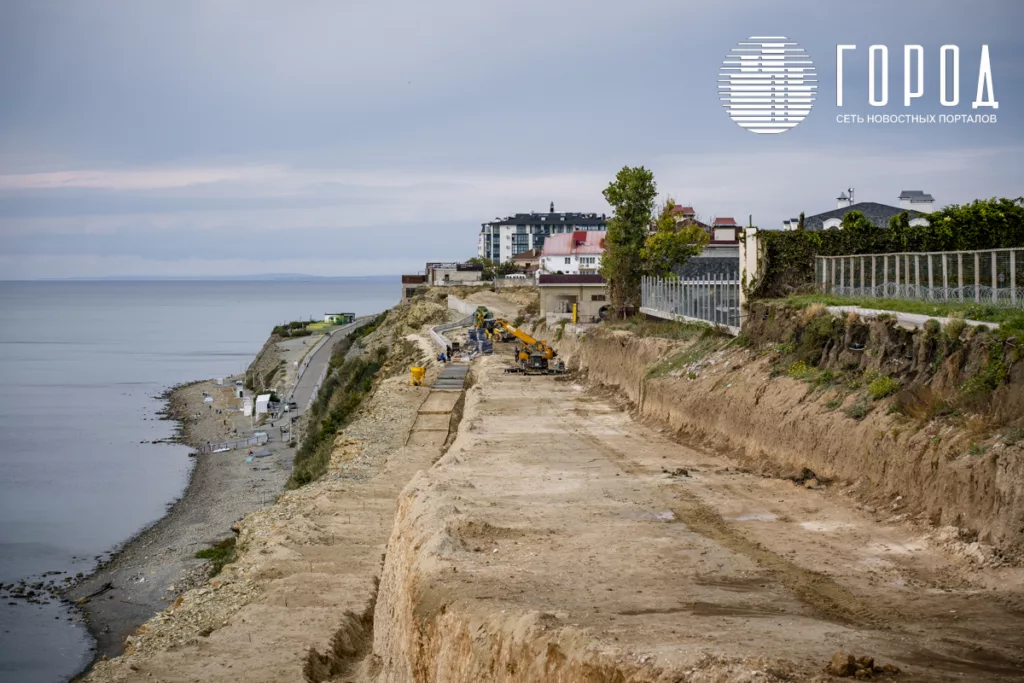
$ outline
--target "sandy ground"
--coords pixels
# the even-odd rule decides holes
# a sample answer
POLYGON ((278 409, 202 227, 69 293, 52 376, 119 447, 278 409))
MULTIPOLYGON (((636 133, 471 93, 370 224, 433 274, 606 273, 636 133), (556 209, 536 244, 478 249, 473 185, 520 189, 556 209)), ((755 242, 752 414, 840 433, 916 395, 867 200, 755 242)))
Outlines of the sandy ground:
MULTIPOLYGON (((266 446, 274 455, 245 463, 248 449, 198 455, 185 493, 170 509, 167 515, 131 540, 110 561, 72 589, 67 597, 78 600, 102 590, 110 583, 113 587, 89 599, 83 608, 91 632, 97 640, 97 654, 112 656, 122 651, 125 637, 186 590, 206 581, 205 561, 194 558, 195 552, 231 535, 230 527, 250 510, 273 502, 291 472, 293 452, 282 440, 278 428, 267 428, 271 441, 266 446)), ((183 428, 182 441, 193 446, 249 435, 249 419, 234 409, 239 402, 231 396, 234 378, 229 378, 223 387, 211 381, 190 384, 171 392, 171 414, 181 420, 183 428), (205 394, 215 397, 214 403, 203 403, 205 394)))
MULTIPOLYGON (((880 523, 837 488, 810 488, 749 473, 722 457, 689 447, 632 420, 622 403, 564 380, 503 374, 504 359, 495 355, 475 362, 476 385, 469 390, 460 434, 447 455, 406 490, 388 553, 375 622, 374 659, 385 668, 378 681, 495 679, 486 671, 508 671, 510 680, 543 680, 557 666, 586 659, 594 672, 602 661, 634 680, 701 680, 811 680, 818 677, 838 649, 903 669, 902 681, 1021 681, 1024 662, 1024 575, 1019 568, 981 569, 942 550, 909 526, 880 523), (530 641, 526 631, 554 643, 537 660, 510 658, 515 645, 530 641)), ((569 676, 563 680, 626 680, 569 676)))

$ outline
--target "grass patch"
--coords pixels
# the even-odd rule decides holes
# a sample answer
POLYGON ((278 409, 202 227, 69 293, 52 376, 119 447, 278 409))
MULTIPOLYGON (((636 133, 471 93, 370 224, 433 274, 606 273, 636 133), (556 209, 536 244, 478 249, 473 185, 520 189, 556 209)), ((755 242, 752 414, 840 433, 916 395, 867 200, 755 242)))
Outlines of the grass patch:
POLYGON ((833 411, 837 409, 842 406, 843 400, 841 399, 833 399, 828 401, 825 405, 826 411, 833 411))
MULTIPOLYGON (((956 317, 1000 324, 1000 329, 1006 336, 1024 332, 1024 310, 996 306, 988 304, 948 302, 942 303, 909 300, 860 297, 850 297, 820 294, 808 294, 789 297, 783 301, 791 307, 802 309, 816 304, 830 306, 858 306, 871 309, 894 311, 940 317, 956 317)), ((947 329, 947 334, 951 335, 952 330, 947 329)), ((960 324, 951 322, 955 326, 960 324)))
POLYGON ((311 335, 312 331, 308 328, 313 321, 292 321, 292 322, 276 326, 272 329, 272 334, 286 338, 302 337, 311 335))
POLYGON ((710 325, 699 323, 648 319, 645 315, 639 314, 626 319, 605 321, 603 325, 609 329, 629 331, 639 337, 649 337, 679 340, 688 340, 702 336, 708 329, 713 329, 710 325))
POLYGON ((975 456, 979 456, 984 454, 988 450, 988 446, 981 445, 975 442, 972 442, 968 451, 969 455, 975 456))
POLYGON ((872 399, 879 400, 893 394, 898 391, 900 386, 898 381, 888 376, 881 376, 872 380, 868 385, 867 390, 872 399))
MULTIPOLYGON (((704 325, 701 329, 700 336, 687 348, 673 355, 650 367, 647 372, 647 378, 654 378, 667 376, 688 366, 698 361, 708 354, 719 349, 732 342, 731 338, 724 336, 714 328, 704 325)), ((686 375, 692 379, 697 376, 691 372, 686 375)))
POLYGON ((800 380, 812 380, 817 378, 817 372, 814 368, 810 366, 804 361, 800 360, 792 364, 787 371, 787 375, 792 378, 800 380))
POLYGON ((209 561, 209 577, 218 575, 226 565, 234 562, 237 556, 236 547, 236 538, 233 536, 229 538, 214 544, 208 548, 199 551, 195 553, 195 557, 199 559, 205 559, 209 561))
POLYGON ((961 387, 962 394, 966 397, 977 397, 992 392, 1007 380, 1009 373, 1009 369, 1001 356, 992 356, 984 367, 980 370, 978 374, 965 382, 961 387))

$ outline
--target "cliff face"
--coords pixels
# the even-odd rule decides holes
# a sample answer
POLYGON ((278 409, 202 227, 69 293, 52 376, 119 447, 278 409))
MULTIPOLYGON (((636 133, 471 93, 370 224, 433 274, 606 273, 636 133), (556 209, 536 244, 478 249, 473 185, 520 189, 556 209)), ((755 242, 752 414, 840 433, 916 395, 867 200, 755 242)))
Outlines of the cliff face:
POLYGON ((736 456, 760 471, 777 476, 806 477, 857 484, 858 495, 869 507, 889 507, 899 518, 915 518, 939 527, 955 526, 961 539, 982 541, 1010 557, 1024 548, 1024 367, 1016 343, 966 329, 955 341, 936 330, 905 331, 886 321, 834 318, 826 313, 755 305, 741 340, 708 345, 707 340, 673 341, 599 329, 579 336, 568 328, 556 348, 592 381, 624 393, 640 416, 667 426, 687 441, 736 456), (694 350, 702 342, 710 351, 694 350))

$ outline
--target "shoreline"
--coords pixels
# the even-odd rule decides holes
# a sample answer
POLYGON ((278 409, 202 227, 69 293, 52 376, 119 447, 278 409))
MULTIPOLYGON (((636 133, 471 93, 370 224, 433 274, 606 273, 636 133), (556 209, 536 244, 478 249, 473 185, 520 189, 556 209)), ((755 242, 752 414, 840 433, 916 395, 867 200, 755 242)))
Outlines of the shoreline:
MULTIPOLYGON (((273 505, 284 490, 294 464, 293 429, 282 433, 278 427, 295 421, 297 414, 259 427, 269 435, 269 441, 259 448, 271 451, 271 456, 246 464, 246 448, 219 453, 197 453, 203 445, 235 440, 251 431, 250 418, 243 417, 234 394, 234 381, 243 379, 273 341, 281 346, 278 359, 282 364, 302 350, 300 362, 312 356, 320 347, 303 349, 293 340, 274 340, 272 333, 243 373, 223 378, 223 385, 212 379, 195 380, 172 386, 156 397, 165 403, 156 416, 176 422, 173 435, 152 443, 178 444, 191 448, 189 475, 180 495, 168 503, 166 513, 108 552, 107 557, 92 572, 65 590, 62 598, 78 611, 93 642, 92 659, 69 680, 77 681, 88 675, 98 662, 123 654, 128 637, 190 590, 209 582, 209 560, 195 558, 196 552, 235 535, 238 522, 251 512, 273 505)), ((329 333, 327 359, 334 345, 371 319, 367 317, 329 333)), ((307 376, 291 378, 291 392, 296 392, 307 376)), ((311 340, 302 340, 302 348, 311 340)))
POLYGON ((154 443, 179 444, 192 450, 187 480, 179 496, 169 503, 166 513, 111 550, 106 560, 96 566, 91 573, 64 591, 64 597, 80 614, 94 644, 91 661, 70 679, 74 681, 87 674, 98 661, 123 653, 125 639, 158 612, 169 606, 179 595, 208 581, 208 561, 194 558, 194 552, 233 535, 231 527, 248 512, 272 503, 283 489, 291 470, 294 451, 281 441, 266 444, 275 454, 257 465, 245 463, 243 450, 195 455, 195 451, 209 441, 229 440, 229 427, 221 424, 219 433, 211 434, 212 422, 221 419, 223 413, 213 412, 215 404, 225 404, 234 386, 226 382, 220 387, 213 379, 192 381, 172 386, 158 397, 166 403, 156 416, 176 422, 173 435, 154 443), (203 403, 204 393, 217 393, 223 394, 212 404, 203 403), (259 472, 260 485, 253 485, 253 470, 259 472), (209 404, 206 416, 201 412, 209 404))

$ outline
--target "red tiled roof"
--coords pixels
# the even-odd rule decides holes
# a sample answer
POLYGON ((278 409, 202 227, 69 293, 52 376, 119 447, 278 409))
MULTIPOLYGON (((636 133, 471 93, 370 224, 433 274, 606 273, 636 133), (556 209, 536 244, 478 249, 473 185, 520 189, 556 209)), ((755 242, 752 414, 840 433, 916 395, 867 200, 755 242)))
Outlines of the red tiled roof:
POLYGON ((607 233, 603 231, 578 231, 571 233, 561 233, 552 235, 546 238, 541 256, 590 255, 602 254, 604 248, 604 241, 607 233))
POLYGON ((738 226, 734 218, 730 217, 719 217, 714 220, 714 226, 738 226))
POLYGON ((686 206, 675 205, 671 211, 673 214, 680 213, 691 216, 695 215, 695 211, 692 207, 686 206))

